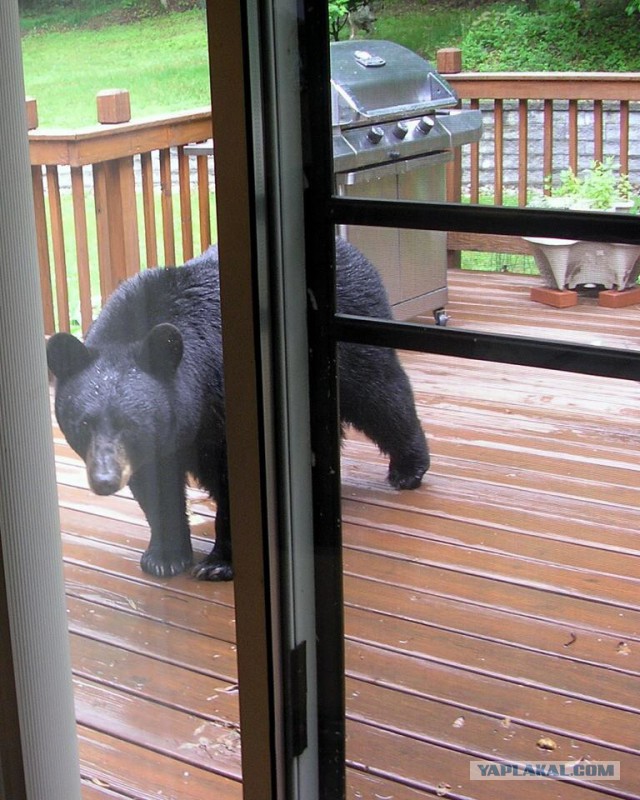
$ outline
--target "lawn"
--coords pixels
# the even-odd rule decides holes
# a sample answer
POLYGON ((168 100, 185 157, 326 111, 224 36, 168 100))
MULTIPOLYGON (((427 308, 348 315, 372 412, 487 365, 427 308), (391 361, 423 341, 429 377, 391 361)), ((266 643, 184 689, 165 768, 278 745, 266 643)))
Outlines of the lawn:
POLYGON ((111 25, 97 29, 83 28, 32 33, 23 37, 22 42, 26 94, 37 99, 40 126, 72 128, 96 124, 96 93, 107 88, 127 88, 131 94, 132 117, 136 118, 208 105, 210 101, 205 15, 200 9, 180 13, 155 17, 124 25, 111 25))
MULTIPOLYGON (((139 0, 135 4, 121 0, 86 0, 58 6, 48 12, 35 10, 22 18, 23 37, 22 42, 26 92, 38 101, 40 126, 73 128, 96 123, 95 94, 104 88, 124 88, 131 92, 132 116, 140 117, 206 105, 210 103, 205 12, 198 8, 179 13, 161 14, 136 20, 131 9, 146 6, 139 0), (126 24, 113 23, 126 18, 126 24)), ((423 4, 399 0, 386 0, 376 26, 375 37, 397 41, 434 61, 437 48, 458 44, 474 17, 475 11, 446 4, 423 4)))
POLYGON ((391 40, 403 45, 435 63, 436 51, 443 47, 459 46, 466 32, 477 15, 477 11, 471 7, 451 7, 446 4, 423 4, 401 0, 385 0, 383 10, 378 16, 374 38, 391 40))

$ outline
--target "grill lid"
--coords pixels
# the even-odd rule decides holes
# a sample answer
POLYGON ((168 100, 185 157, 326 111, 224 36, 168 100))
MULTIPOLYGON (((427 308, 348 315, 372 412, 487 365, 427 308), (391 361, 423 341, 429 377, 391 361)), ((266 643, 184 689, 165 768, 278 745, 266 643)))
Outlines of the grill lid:
POLYGON ((373 40, 351 40, 331 44, 332 119, 334 125, 345 126, 379 122, 394 118, 417 116, 431 112, 438 108, 454 106, 458 100, 456 93, 438 74, 434 66, 413 52, 393 42, 373 40))

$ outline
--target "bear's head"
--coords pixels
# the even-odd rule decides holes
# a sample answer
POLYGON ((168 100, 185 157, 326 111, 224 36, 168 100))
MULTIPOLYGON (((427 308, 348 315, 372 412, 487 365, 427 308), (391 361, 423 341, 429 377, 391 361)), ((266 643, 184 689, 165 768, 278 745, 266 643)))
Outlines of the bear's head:
POLYGON ((47 359, 49 368, 56 378, 56 418, 69 444, 85 460, 89 484, 95 493, 108 496, 122 488, 137 469, 175 447, 176 425, 176 374, 183 357, 183 341, 179 330, 170 323, 156 325, 141 342, 119 343, 98 347, 88 346, 69 333, 58 333, 51 337, 47 345, 47 359))

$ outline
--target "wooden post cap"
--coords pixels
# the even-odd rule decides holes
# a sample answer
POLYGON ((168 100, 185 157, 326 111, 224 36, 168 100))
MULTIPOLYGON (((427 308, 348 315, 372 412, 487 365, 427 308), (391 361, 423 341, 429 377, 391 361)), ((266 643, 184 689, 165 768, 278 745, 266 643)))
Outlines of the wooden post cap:
POLYGON ((38 126, 38 122, 37 103, 34 97, 26 97, 25 100, 26 107, 27 125, 27 130, 35 130, 38 126))
POLYGON ((129 90, 119 89, 108 89, 100 91, 96 96, 97 104, 97 112, 98 122, 102 124, 111 124, 127 122, 131 120, 130 97, 129 90))
POLYGON ((462 71, 462 51, 458 48, 442 48, 437 51, 436 58, 436 65, 439 73, 446 74, 458 73, 462 71))

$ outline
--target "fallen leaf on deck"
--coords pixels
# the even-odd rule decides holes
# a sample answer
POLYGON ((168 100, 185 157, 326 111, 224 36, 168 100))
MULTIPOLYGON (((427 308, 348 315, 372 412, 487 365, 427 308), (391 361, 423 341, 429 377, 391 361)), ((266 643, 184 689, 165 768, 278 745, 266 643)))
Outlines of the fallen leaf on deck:
POLYGON ((554 740, 549 737, 542 737, 536 743, 537 747, 541 749, 546 750, 552 751, 557 749, 557 744, 554 740))

